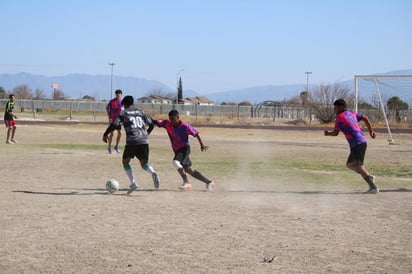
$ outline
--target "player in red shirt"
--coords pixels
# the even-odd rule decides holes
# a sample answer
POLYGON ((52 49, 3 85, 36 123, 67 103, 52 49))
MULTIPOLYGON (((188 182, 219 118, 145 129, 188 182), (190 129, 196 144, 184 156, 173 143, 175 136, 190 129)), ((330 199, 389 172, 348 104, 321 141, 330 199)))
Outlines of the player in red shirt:
POLYGON ((342 99, 339 99, 334 102, 334 109, 336 116, 335 126, 333 131, 324 131, 324 136, 337 136, 341 130, 342 131, 350 146, 350 153, 346 164, 348 168, 360 174, 369 186, 369 190, 364 193, 371 194, 375 194, 379 192, 379 190, 374 182, 375 178, 371 175, 369 173, 364 166, 364 158, 366 153, 367 143, 366 139, 359 125, 359 121, 363 121, 367 127, 371 138, 376 138, 376 134, 372 127, 368 118, 360 114, 353 112, 347 110, 346 102, 342 99))
MULTIPOLYGON (((110 100, 106 107, 106 109, 108 116, 109 120, 109 124, 113 122, 120 113, 122 109, 122 90, 118 89, 114 92, 116 97, 110 100)), ((119 144, 121 136, 121 127, 120 125, 116 128, 117 134, 116 143, 114 147, 115 151, 120 154, 120 149, 119 144)), ((113 132, 111 132, 108 137, 108 153, 111 154, 112 152, 111 143, 112 145, 113 132)))
POLYGON ((198 131, 189 124, 180 120, 178 110, 173 110, 169 112, 169 120, 157 120, 156 123, 159 127, 165 128, 169 136, 173 150, 175 154, 173 161, 175 168, 177 169, 183 180, 183 185, 179 186, 179 190, 190 190, 193 186, 188 182, 187 173, 206 184, 206 191, 213 191, 215 187, 215 183, 205 177, 198 171, 193 169, 191 160, 189 156, 190 154, 189 135, 197 138, 199 142, 202 151, 206 151, 209 146, 204 145, 198 131))

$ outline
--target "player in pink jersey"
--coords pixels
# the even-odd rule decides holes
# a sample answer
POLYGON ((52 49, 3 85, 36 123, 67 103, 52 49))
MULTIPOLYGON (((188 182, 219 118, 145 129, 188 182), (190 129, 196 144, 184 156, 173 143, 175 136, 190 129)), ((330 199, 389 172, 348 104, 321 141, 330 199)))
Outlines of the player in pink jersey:
POLYGON ((335 126, 333 131, 324 131, 324 136, 337 136, 341 130, 342 131, 350 146, 350 154, 347 160, 346 166, 350 169, 360 174, 369 186, 369 190, 364 193, 371 194, 375 194, 380 192, 374 182, 374 176, 371 176, 364 166, 364 159, 367 147, 367 142, 359 125, 359 121, 363 121, 368 129, 370 135, 373 139, 376 138, 376 134, 372 127, 368 118, 360 114, 353 112, 347 110, 346 102, 342 99, 339 99, 334 102, 334 109, 336 116, 335 126))
MULTIPOLYGON (((107 105, 106 108, 109 120, 109 124, 113 122, 120 113, 122 110, 122 90, 118 89, 115 92, 115 98, 111 99, 107 105)), ((117 131, 117 135, 115 144, 114 148, 117 153, 120 153, 120 149, 119 145, 121 137, 121 126, 119 125, 115 130, 117 131)), ((108 140, 108 153, 111 154, 112 150, 111 146, 114 133, 112 131, 109 135, 108 140)))
POLYGON ((187 173, 206 184, 206 191, 213 191, 215 187, 215 183, 205 177, 198 171, 192 168, 192 163, 190 157, 189 158, 190 152, 189 136, 196 137, 200 145, 201 151, 205 151, 209 148, 203 142, 200 137, 199 132, 186 122, 180 121, 178 110, 173 110, 169 112, 169 120, 157 120, 156 123, 159 127, 165 128, 169 136, 174 154, 173 164, 183 179, 183 185, 179 186, 179 190, 190 190, 192 186, 189 182, 187 177, 187 173))

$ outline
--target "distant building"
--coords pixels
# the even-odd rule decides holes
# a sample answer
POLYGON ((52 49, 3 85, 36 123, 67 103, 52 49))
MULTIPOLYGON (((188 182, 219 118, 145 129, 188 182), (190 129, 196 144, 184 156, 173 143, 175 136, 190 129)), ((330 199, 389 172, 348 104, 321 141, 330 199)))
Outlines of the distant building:
MULTIPOLYGON (((151 95, 152 96, 147 96, 136 99, 137 104, 138 103, 145 104, 173 104, 175 101, 172 99, 166 98, 161 96, 151 95)), ((205 97, 199 96, 195 96, 197 97, 190 98, 186 98, 179 101, 179 104, 188 105, 214 105, 213 101, 212 101, 205 97)))
POLYGON ((183 104, 188 105, 206 105, 211 106, 209 105, 214 105, 213 101, 212 101, 205 97, 199 96, 198 96, 191 98, 187 98, 183 100, 183 104))
POLYGON ((147 104, 173 104, 174 100, 160 96, 152 95, 151 96, 147 96, 136 99, 137 104, 138 103, 147 104))

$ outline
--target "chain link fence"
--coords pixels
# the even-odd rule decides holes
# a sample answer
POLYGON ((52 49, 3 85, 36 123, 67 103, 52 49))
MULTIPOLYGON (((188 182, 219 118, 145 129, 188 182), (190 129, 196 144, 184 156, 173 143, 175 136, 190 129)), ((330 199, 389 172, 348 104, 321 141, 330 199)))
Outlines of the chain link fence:
MULTIPOLYGON (((182 115, 194 117, 202 117, 207 120, 211 120, 218 117, 231 120, 238 120, 254 118, 259 119, 265 119, 274 122, 279 120, 284 121, 301 121, 307 123, 317 123, 316 118, 313 114, 310 107, 273 106, 257 105, 253 106, 231 105, 183 105, 179 104, 175 105, 171 104, 135 104, 135 106, 141 108, 146 112, 153 116, 166 116, 170 110, 175 109, 182 115)), ((15 111, 27 114, 35 118, 42 114, 47 114, 59 112, 65 112, 65 116, 71 119, 73 113, 80 113, 84 116, 90 116, 89 121, 98 121, 97 117, 101 117, 100 120, 107 121, 106 116, 106 108, 107 102, 98 102, 83 100, 21 100, 17 99, 15 102, 15 111)), ((390 121, 399 123, 412 121, 412 112, 407 110, 403 111, 387 111, 387 116, 390 121)), ((370 109, 364 110, 360 109, 359 112, 369 117, 374 123, 385 120, 382 113, 379 109, 370 109)), ((0 99, 0 106, 4 112, 4 107, 8 99, 0 99)))

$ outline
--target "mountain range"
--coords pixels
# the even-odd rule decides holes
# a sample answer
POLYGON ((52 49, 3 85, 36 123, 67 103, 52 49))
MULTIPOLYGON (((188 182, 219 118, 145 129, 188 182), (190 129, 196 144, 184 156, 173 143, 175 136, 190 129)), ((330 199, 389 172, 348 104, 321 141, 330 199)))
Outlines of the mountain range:
MULTIPOLYGON (((0 86, 9 92, 18 85, 26 85, 33 91, 40 88, 49 99, 53 91, 52 84, 58 84, 58 88, 63 91, 67 97, 76 98, 81 98, 86 95, 92 96, 98 100, 107 99, 111 97, 111 75, 70 74, 63 76, 48 76, 34 75, 24 72, 13 74, 0 74, 0 86)), ((193 90, 183 89, 183 97, 189 97, 204 96, 218 104, 225 102, 241 102, 246 101, 252 103, 258 103, 267 100, 279 101, 297 96, 306 88, 306 84, 293 84, 289 85, 278 85, 258 86, 232 90, 203 94, 201 94, 193 90)), ((176 92, 176 88, 172 88, 158 81, 141 78, 133 77, 113 76, 114 89, 121 89, 137 98, 145 96, 155 91, 159 91, 162 93, 172 93, 176 92)), ((399 91, 400 94, 394 94, 409 103, 412 102, 412 80, 409 80, 409 85, 405 88, 410 91, 399 91)), ((376 73, 379 75, 412 75, 412 69, 407 70, 401 70, 384 73, 376 73)), ((354 83, 353 78, 339 83, 353 89, 354 83)), ((316 85, 310 85, 310 89, 316 85)), ((374 90, 367 92, 376 92, 375 88, 374 90)), ((182 80, 184 89, 184 78, 182 80)))

